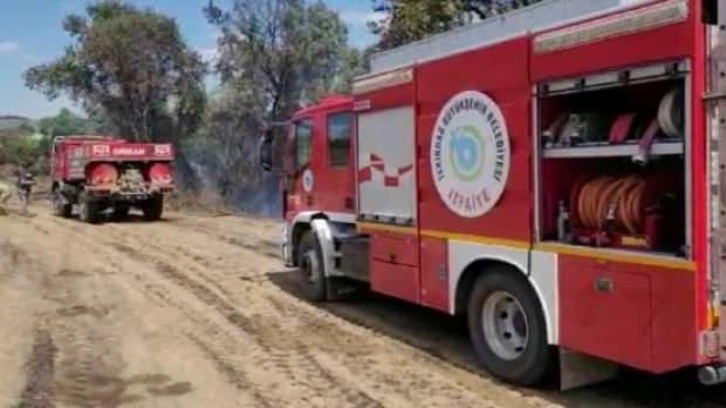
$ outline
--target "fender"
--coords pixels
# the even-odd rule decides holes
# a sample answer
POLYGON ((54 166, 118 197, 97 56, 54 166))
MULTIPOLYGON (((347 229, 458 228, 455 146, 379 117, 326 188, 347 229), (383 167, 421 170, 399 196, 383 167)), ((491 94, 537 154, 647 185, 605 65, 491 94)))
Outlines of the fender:
POLYGON ((473 272, 472 266, 478 263, 487 262, 494 262, 509 265, 520 273, 527 279, 541 306, 545 321, 548 343, 552 345, 558 345, 557 293, 556 289, 557 281, 557 263, 556 254, 522 248, 514 248, 455 241, 449 243, 449 261, 450 281, 449 294, 451 313, 455 313, 458 300, 459 286, 469 279, 461 279, 473 272))
POLYGON ((344 276, 335 266, 335 257, 336 255, 333 242, 334 232, 330 223, 326 220, 322 218, 314 218, 310 224, 312 229, 321 247, 323 257, 324 275, 325 277, 336 276, 344 276))
POLYGON ((297 243, 293 235, 298 227, 303 226, 306 228, 312 228, 311 221, 318 219, 325 220, 331 222, 351 224, 355 224, 356 221, 355 214, 331 212, 313 211, 304 211, 296 214, 292 220, 283 225, 282 234, 281 250, 285 266, 290 267, 294 267, 293 254, 296 248, 297 243))

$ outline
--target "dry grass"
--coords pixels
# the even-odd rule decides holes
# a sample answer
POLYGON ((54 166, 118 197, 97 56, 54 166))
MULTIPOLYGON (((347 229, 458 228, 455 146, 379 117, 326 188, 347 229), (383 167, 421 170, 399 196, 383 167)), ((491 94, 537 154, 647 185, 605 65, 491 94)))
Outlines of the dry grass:
POLYGON ((199 194, 195 194, 178 191, 167 197, 165 205, 168 210, 175 211, 181 211, 193 213, 201 213, 219 216, 232 215, 237 213, 234 208, 224 203, 222 199, 218 195, 211 192, 207 192, 199 194))

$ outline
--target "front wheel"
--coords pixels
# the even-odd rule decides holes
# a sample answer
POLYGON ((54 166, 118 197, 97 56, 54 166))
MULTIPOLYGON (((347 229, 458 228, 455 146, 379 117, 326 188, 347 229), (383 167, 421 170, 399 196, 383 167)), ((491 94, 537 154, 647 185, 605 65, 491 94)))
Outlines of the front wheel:
POLYGON ((299 275, 306 297, 312 301, 319 302, 327 300, 327 280, 324 274, 324 268, 322 250, 312 230, 307 230, 301 238, 298 248, 298 255, 299 275))
POLYGON ((468 310, 468 324, 472 343, 477 354, 485 369, 502 380, 519 385, 531 386, 542 382, 551 371, 555 359, 552 348, 547 344, 546 327, 543 312, 538 299, 526 280, 520 275, 519 271, 504 267, 488 271, 477 280, 469 301, 468 310))

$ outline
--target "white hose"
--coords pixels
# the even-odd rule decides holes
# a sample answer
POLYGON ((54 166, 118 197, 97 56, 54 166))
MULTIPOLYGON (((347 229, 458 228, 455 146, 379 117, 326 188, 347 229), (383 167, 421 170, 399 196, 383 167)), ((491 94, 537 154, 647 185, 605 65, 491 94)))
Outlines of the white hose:
POLYGON ((682 133, 681 129, 683 122, 683 109, 682 90, 678 88, 668 92, 661 100, 658 111, 658 122, 660 127, 667 136, 675 138, 682 138, 682 133))

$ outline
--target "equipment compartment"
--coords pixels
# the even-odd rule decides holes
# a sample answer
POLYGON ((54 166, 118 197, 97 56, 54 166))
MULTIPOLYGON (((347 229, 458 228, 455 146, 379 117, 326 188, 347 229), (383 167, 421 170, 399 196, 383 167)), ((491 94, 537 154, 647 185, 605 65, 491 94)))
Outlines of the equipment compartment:
POLYGON ((539 163, 538 168, 539 240, 605 248, 621 248, 658 252, 687 257, 687 176, 686 172, 687 108, 684 103, 686 75, 682 70, 684 64, 665 64, 657 66, 598 75, 539 86, 537 101, 539 163), (637 79, 632 77, 633 72, 639 72, 637 79))

